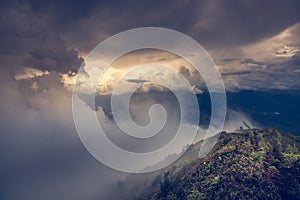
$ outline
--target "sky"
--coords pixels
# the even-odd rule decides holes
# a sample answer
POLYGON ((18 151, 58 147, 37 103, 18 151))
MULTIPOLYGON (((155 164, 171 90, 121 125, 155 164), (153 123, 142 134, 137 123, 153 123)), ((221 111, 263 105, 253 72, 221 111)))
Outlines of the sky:
MULTIPOLYGON (((116 182, 124 179, 127 175, 113 170, 101 164, 92 157, 83 146, 76 132, 72 116, 72 85, 78 70, 91 50, 104 40, 120 32, 134 28, 145 27, 164 27, 184 33, 200 43, 207 51, 215 63, 222 76, 227 92, 236 92, 245 90, 260 91, 300 91, 300 2, 296 0, 281 1, 277 0, 253 1, 248 0, 236 1, 171 0, 157 1, 112 0, 108 1, 13 1, 5 0, 0 2, 0 123, 1 127, 0 150, 1 165, 0 170, 0 198, 9 200, 22 199, 98 199, 119 198, 115 191, 116 182)), ((201 94, 204 90, 198 75, 186 61, 171 53, 155 50, 131 52, 117 60, 111 65, 98 89, 99 95, 108 95, 121 74, 134 65, 155 61, 159 63, 172 65, 177 72, 182 74, 192 83, 194 92, 201 94)), ((125 89, 133 84, 147 82, 147 77, 134 76, 127 79, 125 89)), ((109 119, 104 106, 102 116, 109 119)), ((153 76, 157 71, 153 70, 148 76, 153 76)), ((150 92, 145 88, 144 93, 150 92)), ((235 110, 233 116, 237 115, 235 110)))

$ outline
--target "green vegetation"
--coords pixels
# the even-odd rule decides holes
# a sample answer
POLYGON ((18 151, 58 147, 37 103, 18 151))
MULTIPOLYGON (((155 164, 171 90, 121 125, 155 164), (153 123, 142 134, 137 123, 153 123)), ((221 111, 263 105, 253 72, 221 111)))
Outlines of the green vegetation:
POLYGON ((204 200, 205 199, 205 195, 197 190, 192 190, 190 194, 187 196, 187 200, 204 200))
POLYGON ((219 175, 215 176, 212 180, 211 178, 211 184, 214 185, 218 184, 220 181, 220 176, 219 175))
POLYGON ((224 154, 234 151, 236 147, 231 145, 229 145, 222 147, 219 151, 219 152, 221 155, 224 154))
POLYGON ((300 199, 300 137, 295 136, 283 133, 273 129, 249 129, 236 133, 223 133, 214 149, 209 155, 202 159, 198 159, 198 154, 200 143, 191 146, 187 153, 177 162, 172 166, 166 169, 165 173, 156 178, 140 199, 164 200, 168 199, 177 200, 224 199, 300 199))
POLYGON ((283 161, 283 165, 288 168, 290 168, 295 162, 299 161, 300 157, 300 154, 288 153, 284 153, 282 154, 284 159, 283 161))
POLYGON ((262 147, 257 150, 259 151, 254 151, 250 153, 250 156, 256 160, 260 162, 262 162, 264 158, 266 152, 265 152, 263 147, 262 147))

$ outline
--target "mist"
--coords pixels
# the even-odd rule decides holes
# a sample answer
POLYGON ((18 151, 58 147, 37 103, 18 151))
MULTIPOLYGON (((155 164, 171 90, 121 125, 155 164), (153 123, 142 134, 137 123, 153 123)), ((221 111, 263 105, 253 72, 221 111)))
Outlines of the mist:
MULTIPOLYGON (((1 79, 1 90, 2 96, 0 106, 1 110, 0 121, 2 129, 0 142, 2 149, 0 155, 2 161, 1 172, 2 199, 75 199, 129 199, 144 188, 144 184, 149 184, 158 172, 136 175, 123 173, 106 167, 90 155, 81 142, 76 131, 72 116, 71 99, 71 92, 65 89, 59 81, 59 75, 55 73, 35 79, 39 82, 37 91, 33 91, 31 87, 33 80, 15 81, 12 75, 1 79)), ((151 150, 165 144, 172 137, 180 115, 178 111, 178 102, 168 93, 160 92, 160 95, 148 93, 132 99, 131 109, 133 118, 138 123, 142 125, 149 121, 148 108, 155 103, 163 103, 165 108, 169 112, 168 121, 161 135, 168 134, 163 139, 159 138, 153 140, 156 146, 139 145, 138 141, 135 141, 136 146, 132 145, 132 141, 126 139, 115 125, 110 115, 107 102, 98 103, 98 118, 108 133, 110 138, 119 145, 130 150, 140 152, 151 150)), ((252 120, 245 115, 236 111, 229 111, 224 130, 231 131, 241 126, 243 120, 253 126, 252 120)), ((202 111, 203 119, 210 118, 202 111)), ((198 132, 205 134, 205 127, 198 132)), ((182 151, 181 147, 174 152, 182 151)), ((198 138, 202 138, 201 133, 198 138)))

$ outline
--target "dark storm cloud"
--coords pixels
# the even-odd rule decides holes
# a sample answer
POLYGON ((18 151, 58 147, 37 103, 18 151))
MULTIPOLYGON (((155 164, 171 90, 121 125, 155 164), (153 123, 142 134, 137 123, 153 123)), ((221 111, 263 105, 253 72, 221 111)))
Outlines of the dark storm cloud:
MULTIPOLYGON (((272 36, 299 21, 300 17, 298 10, 300 6, 298 1, 271 1, 266 1, 167 1, 159 2, 149 1, 126 1, 126 3, 115 4, 106 6, 104 3, 99 2, 95 13, 90 13, 85 22, 94 21, 98 26, 92 26, 88 23, 84 24, 76 23, 73 26, 83 28, 92 32, 100 32, 101 29, 106 31, 108 35, 117 33, 127 29, 143 26, 160 26, 177 30, 185 33, 196 39, 207 48, 241 45, 272 36)), ((74 34, 73 37, 82 40, 84 35, 78 35, 74 34)), ((104 38, 100 34, 99 37, 95 37, 96 42, 104 38)), ((84 19, 82 17, 79 21, 84 19)))
POLYGON ((15 4, 9 2, 5 7, 9 9, 17 9, 21 5, 25 5, 29 6, 31 15, 38 17, 45 17, 47 26, 52 30, 77 43, 79 48, 93 47, 96 43, 111 35, 127 29, 143 26, 161 26, 174 29, 188 34, 197 39, 206 46, 238 45, 254 41, 271 36, 281 31, 291 25, 299 21, 300 17, 298 10, 300 6, 300 2, 295 0, 287 1, 217 1, 173 1, 169 0, 157 2, 155 1, 132 1, 90 1, 86 2, 78 1, 73 2, 69 1, 32 1, 15 4), (103 30, 107 35, 100 34, 103 30), (90 43, 91 38, 94 42, 90 43))
POLYGON ((35 47, 29 51, 29 57, 25 58, 23 64, 28 67, 32 67, 37 68, 43 70, 54 71, 54 70, 59 72, 66 73, 70 71, 73 72, 77 72, 84 59, 78 57, 78 53, 73 49, 68 49, 64 41, 56 37, 52 38, 48 38, 41 41, 37 47, 35 47))
POLYGON ((82 62, 82 58, 78 58, 77 51, 67 46, 65 42, 51 23, 51 16, 44 14, 38 14, 34 13, 31 6, 27 3, 12 3, 8 2, 1 5, 0 10, 0 41, 1 45, 0 49, 1 67, 2 70, 8 70, 14 73, 23 67, 27 67, 36 68, 42 70, 48 70, 60 72, 76 71, 82 62), (3 62, 4 59, 7 62, 3 62))
MULTIPOLYGON (((204 41, 207 40, 207 45, 213 44, 217 46, 222 44, 231 46, 244 44, 266 38, 278 33, 289 26, 299 21, 300 13, 297 11, 300 6, 298 1, 274 1, 268 0, 266 1, 224 1, 211 3, 203 10, 205 14, 202 14, 200 10, 199 25, 196 34, 202 34, 204 41)), ((202 37, 200 36, 200 41, 202 41, 202 37)))
POLYGON ((25 60, 25 64, 33 64, 40 68, 55 68, 59 71, 73 70, 76 57, 70 59, 72 53, 75 57, 74 49, 64 52, 64 40, 69 47, 88 52, 98 43, 109 36, 128 29, 143 26, 160 26, 177 30, 187 34, 196 39, 208 49, 240 45, 266 38, 276 34, 300 20, 300 14, 298 10, 300 4, 297 0, 285 1, 201 1, 173 1, 169 0, 160 2, 150 1, 132 1, 90 1, 86 2, 78 1, 19 1, 15 2, 4 1, 1 7, 1 19, 0 38, 1 44, 0 53, 10 53, 15 54, 19 52, 24 58, 30 54, 31 58, 25 60), (41 40, 51 40, 51 34, 61 39, 61 45, 54 46, 49 43, 39 48, 41 40), (56 49, 57 52, 49 52, 56 49), (65 61, 61 59, 66 56, 65 61))

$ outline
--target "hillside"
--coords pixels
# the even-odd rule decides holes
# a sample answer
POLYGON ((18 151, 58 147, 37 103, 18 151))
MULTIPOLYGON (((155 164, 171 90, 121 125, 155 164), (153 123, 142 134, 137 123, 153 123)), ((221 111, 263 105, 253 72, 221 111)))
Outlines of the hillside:
POLYGON ((239 131, 235 133, 222 133, 218 142, 214 149, 209 155, 202 159, 197 159, 197 154, 199 150, 200 143, 193 145, 181 159, 162 174, 157 176, 152 182, 151 187, 147 188, 147 192, 143 193, 139 199, 164 200, 172 200, 227 199, 300 199, 300 137, 277 131, 273 129, 253 129, 239 131))

